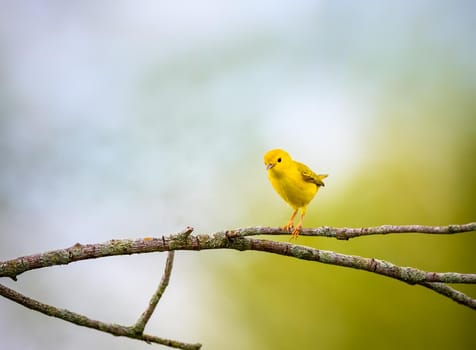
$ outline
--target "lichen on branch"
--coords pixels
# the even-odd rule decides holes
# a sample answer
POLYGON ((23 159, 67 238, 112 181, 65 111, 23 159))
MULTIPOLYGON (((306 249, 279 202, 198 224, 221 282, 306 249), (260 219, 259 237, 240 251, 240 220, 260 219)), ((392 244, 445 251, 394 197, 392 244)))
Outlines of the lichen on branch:
MULTIPOLYGON (((163 276, 145 311, 141 314, 134 326, 124 326, 93 320, 85 316, 36 301, 0 284, 0 295, 17 303, 50 316, 56 317, 75 324, 95 329, 118 336, 122 336, 182 349, 199 349, 201 344, 191 344, 144 334, 144 329, 168 284, 173 266, 174 250, 191 250, 198 251, 205 250, 228 249, 243 251, 249 250, 282 255, 293 258, 363 270, 392 278, 413 285, 421 285, 472 309, 476 309, 476 300, 448 285, 457 283, 476 284, 476 274, 452 272, 434 272, 421 270, 413 267, 398 266, 386 260, 349 255, 283 242, 251 237, 261 235, 281 235, 290 233, 280 228, 262 227, 241 228, 221 231, 211 234, 193 235, 191 226, 178 233, 157 237, 147 237, 139 239, 114 239, 103 243, 87 244, 77 243, 71 247, 17 258, 0 262, 0 276, 15 279, 24 272, 56 265, 64 265, 83 260, 101 258, 111 256, 150 253, 155 252, 169 252, 163 276)), ((476 231, 476 222, 460 225, 438 226, 406 225, 402 226, 385 225, 373 227, 353 228, 341 228, 321 227, 302 230, 301 235, 330 237, 338 239, 347 239, 370 235, 412 233, 425 234, 451 234, 476 231)))

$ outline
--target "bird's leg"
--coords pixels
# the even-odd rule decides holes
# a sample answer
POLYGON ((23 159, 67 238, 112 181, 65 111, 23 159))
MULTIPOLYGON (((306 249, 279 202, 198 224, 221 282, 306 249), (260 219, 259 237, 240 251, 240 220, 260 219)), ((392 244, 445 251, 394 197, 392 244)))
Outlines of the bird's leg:
POLYGON ((295 209, 290 218, 288 222, 283 228, 285 231, 289 231, 290 232, 294 227, 294 220, 296 215, 298 211, 298 209, 295 209))
POLYGON ((302 228, 303 219, 306 213, 306 207, 305 207, 301 209, 301 213, 299 221, 297 225, 293 231, 291 237, 291 239, 297 239, 302 228))

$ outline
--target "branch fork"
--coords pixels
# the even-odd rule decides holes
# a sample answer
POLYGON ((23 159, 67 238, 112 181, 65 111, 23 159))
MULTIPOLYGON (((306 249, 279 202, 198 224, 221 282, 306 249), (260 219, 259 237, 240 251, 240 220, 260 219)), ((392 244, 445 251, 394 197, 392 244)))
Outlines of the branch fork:
MULTIPOLYGON (((158 337, 144 333, 145 328, 169 283, 174 259, 174 250, 185 250, 232 249, 241 251, 250 250, 282 255, 299 259, 363 270, 396 279, 412 285, 419 285, 428 288, 465 306, 476 310, 476 300, 448 285, 450 283, 476 284, 476 274, 466 274, 454 272, 429 272, 410 267, 402 267, 383 260, 342 254, 289 243, 256 238, 250 236, 290 234, 281 228, 261 227, 252 227, 221 231, 211 234, 192 235, 193 228, 188 227, 179 233, 158 238, 147 237, 135 240, 125 239, 93 244, 76 244, 69 248, 56 250, 0 262, 0 277, 8 277, 16 280, 18 275, 31 270, 57 265, 63 265, 82 260, 111 256, 157 252, 168 252, 165 268, 161 280, 146 309, 133 326, 125 326, 101 322, 73 312, 36 301, 0 284, 0 295, 26 307, 50 316, 56 317, 75 324, 91 328, 119 336, 123 336, 144 341, 148 343, 156 343, 179 349, 192 350, 200 349, 202 344, 192 344, 158 337)), ((414 233, 425 234, 453 234, 476 231, 476 221, 461 225, 437 226, 408 225, 402 226, 387 225, 361 228, 343 228, 321 227, 302 230, 300 236, 317 236, 330 237, 343 240, 369 235, 414 233)))
MULTIPOLYGON (((174 251, 169 251, 165 265, 165 269, 157 289, 152 296, 146 309, 133 326, 126 326, 108 323, 91 319, 83 315, 64 309, 59 309, 55 307, 35 300, 25 296, 1 284, 0 285, 0 295, 31 309, 53 317, 59 318, 77 325, 91 328, 117 336, 122 336, 144 341, 148 343, 154 343, 163 345, 174 348, 186 350, 197 350, 201 348, 201 344, 197 343, 186 343, 170 339, 163 338, 144 333, 145 328, 151 317, 169 282, 174 260, 174 251)), ((71 248, 79 248, 83 246, 77 244, 71 248)))

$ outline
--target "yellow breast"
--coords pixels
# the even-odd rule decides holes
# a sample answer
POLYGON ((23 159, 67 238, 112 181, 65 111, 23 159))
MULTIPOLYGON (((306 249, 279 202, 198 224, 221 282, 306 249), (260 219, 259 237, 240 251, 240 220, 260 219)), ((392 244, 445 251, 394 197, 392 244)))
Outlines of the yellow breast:
POLYGON ((268 169, 268 176, 273 187, 276 191, 289 205, 295 209, 302 208, 308 205, 309 203, 314 197, 319 187, 314 183, 304 181, 302 175, 298 169, 289 168, 284 172, 277 171, 274 169, 268 169))

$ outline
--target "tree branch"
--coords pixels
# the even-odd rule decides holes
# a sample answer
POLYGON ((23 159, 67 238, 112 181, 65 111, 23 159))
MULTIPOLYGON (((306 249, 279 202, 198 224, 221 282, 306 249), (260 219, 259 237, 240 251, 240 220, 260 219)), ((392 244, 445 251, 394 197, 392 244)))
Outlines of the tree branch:
MULTIPOLYGON (((421 233, 428 234, 453 234, 467 232, 476 231, 476 222, 472 222, 467 224, 442 226, 408 225, 386 225, 370 227, 356 228, 335 228, 326 226, 314 228, 303 228, 299 235, 306 236, 319 236, 335 238, 341 240, 346 240, 357 237, 363 236, 383 234, 421 233)), ((233 230, 234 233, 241 236, 268 235, 287 235, 290 233, 282 228, 260 227, 252 227, 233 230)))
POLYGON ((465 294, 443 283, 435 282, 436 283, 422 282, 421 285, 428 288, 433 290, 438 293, 443 295, 461 304, 469 307, 476 310, 476 299, 473 299, 465 294))
POLYGON ((144 341, 148 343, 154 343, 164 345, 175 348, 187 350, 197 350, 201 348, 201 344, 190 344, 142 333, 137 331, 136 327, 131 327, 107 323, 91 319, 83 315, 64 309, 60 309, 55 307, 38 301, 23 295, 1 284, 0 285, 0 295, 33 310, 37 311, 46 315, 62 319, 77 325, 94 329, 117 336, 121 336, 144 341))
MULTIPOLYGON (((383 260, 343 254, 282 242, 245 237, 253 234, 261 236, 264 232, 277 232, 281 235, 282 229, 260 227, 221 231, 211 235, 190 235, 193 229, 189 227, 178 234, 153 238, 112 240, 104 243, 90 244, 83 245, 78 243, 69 248, 56 250, 44 253, 21 257, 0 263, 0 277, 9 277, 15 280, 18 275, 30 270, 56 265, 68 264, 76 261, 110 256, 179 250, 198 250, 219 249, 254 250, 294 257, 300 259, 365 270, 401 280, 411 284, 426 282, 461 283, 476 284, 476 274, 465 274, 454 272, 428 272, 409 267, 400 267, 383 260)), ((444 227, 432 227, 428 231, 454 233, 447 227, 459 227, 460 232, 467 232, 469 225, 455 225, 444 227)), ((355 229, 370 234, 377 234, 379 230, 390 226, 382 226, 377 228, 367 228, 355 229)), ((404 232, 400 226, 394 226, 396 233, 404 232)), ((426 226, 417 226, 421 229, 426 226)), ((337 230, 348 230, 346 229, 333 229, 337 230)))
POLYGON ((146 310, 142 313, 140 317, 136 323, 133 327, 134 331, 142 335, 146 325, 153 313, 169 282, 173 264, 174 256, 174 251, 169 251, 168 254, 165 267, 165 270, 160 283, 156 291, 153 295, 149 302, 149 305, 146 310))
MULTIPOLYGON (((193 229, 188 227, 183 231, 173 235, 152 238, 112 240, 102 243, 82 245, 78 243, 69 248, 56 250, 0 262, 0 277, 9 277, 16 280, 17 276, 27 271, 55 265, 63 265, 82 260, 121 255, 169 251, 164 273, 161 282, 149 302, 148 307, 133 326, 129 327, 97 321, 67 310, 56 308, 27 297, 0 284, 0 295, 31 309, 83 326, 92 328, 119 336, 123 336, 182 349, 199 349, 201 344, 188 344, 169 339, 165 339, 142 333, 169 282, 175 250, 232 249, 242 251, 250 250, 266 252, 295 258, 363 270, 396 279, 411 284, 419 284, 472 309, 476 309, 476 300, 449 286, 444 283, 459 283, 476 284, 476 274, 466 274, 454 272, 430 272, 410 267, 402 267, 383 260, 343 254, 289 243, 248 237, 255 235, 280 235, 289 233, 279 228, 255 227, 222 231, 209 235, 191 235, 193 229)), ((476 231, 476 222, 463 225, 435 226, 408 225, 404 226, 384 226, 361 228, 338 228, 322 227, 303 230, 302 235, 333 237, 339 239, 347 239, 365 235, 399 233, 410 233, 451 234, 472 231, 476 231)))

